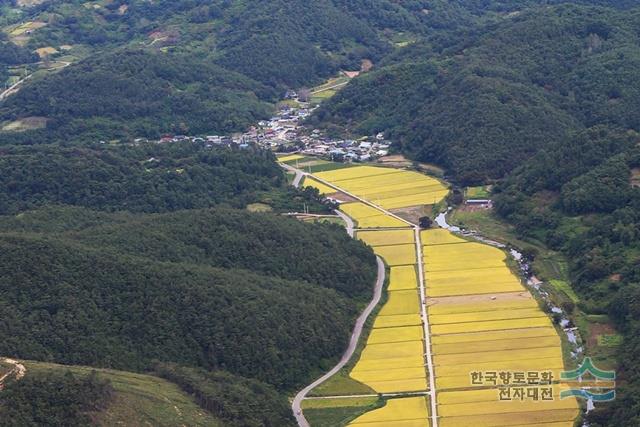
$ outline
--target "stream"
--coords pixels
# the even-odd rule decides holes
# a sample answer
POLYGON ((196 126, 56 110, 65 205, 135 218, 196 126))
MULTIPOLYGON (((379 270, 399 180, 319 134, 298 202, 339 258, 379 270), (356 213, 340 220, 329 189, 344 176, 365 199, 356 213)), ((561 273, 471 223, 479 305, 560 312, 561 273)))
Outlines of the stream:
POLYGON ((531 267, 520 251, 513 247, 509 247, 499 242, 494 241, 483 236, 479 232, 471 230, 466 230, 459 227, 448 224, 446 216, 452 209, 450 206, 446 211, 441 213, 435 218, 435 222, 442 228, 466 237, 470 237, 481 242, 504 249, 508 249, 510 255, 518 264, 521 274, 526 280, 528 286, 539 298, 543 300, 551 313, 558 318, 558 323, 561 327, 566 335, 567 339, 571 346, 571 356, 575 361, 583 354, 584 350, 581 344, 579 334, 577 328, 571 324, 568 316, 564 310, 553 303, 549 294, 540 286, 544 283, 532 274, 531 267))

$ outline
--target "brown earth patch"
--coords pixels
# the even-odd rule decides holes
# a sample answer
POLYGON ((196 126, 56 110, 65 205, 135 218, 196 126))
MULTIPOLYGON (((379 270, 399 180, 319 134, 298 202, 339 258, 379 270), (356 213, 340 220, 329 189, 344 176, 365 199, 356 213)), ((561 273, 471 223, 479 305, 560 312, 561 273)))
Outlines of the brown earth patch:
POLYGON ((594 323, 589 326, 589 335, 587 341, 588 348, 595 348, 598 344, 598 336, 603 335, 612 335, 616 333, 615 329, 611 325, 604 323, 594 323))
POLYGON ((463 212, 474 212, 491 210, 490 206, 485 205, 473 204, 465 204, 458 207, 456 211, 463 212))
POLYGON ((400 208, 392 209, 390 211, 401 218, 413 223, 416 224, 418 223, 420 218, 426 216, 430 216, 432 212, 431 205, 419 205, 415 206, 405 207, 400 208))
POLYGON ((631 172, 631 185, 634 187, 640 187, 640 168, 633 168, 631 172))
POLYGON ((490 294, 480 294, 472 295, 454 296, 442 297, 428 298, 427 305, 429 307, 435 305, 450 305, 498 301, 532 300, 532 297, 528 291, 522 291, 520 292, 513 292, 490 294))
POLYGON ((341 192, 335 192, 337 193, 326 194, 325 197, 334 199, 342 203, 345 203, 354 202, 358 200, 348 195, 341 192))

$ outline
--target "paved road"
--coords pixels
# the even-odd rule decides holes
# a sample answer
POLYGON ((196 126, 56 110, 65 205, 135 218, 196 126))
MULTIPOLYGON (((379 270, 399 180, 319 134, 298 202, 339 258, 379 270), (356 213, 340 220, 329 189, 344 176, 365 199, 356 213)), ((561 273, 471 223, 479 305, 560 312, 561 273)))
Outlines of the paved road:
POLYGON ((423 258, 421 236, 421 230, 419 226, 415 226, 414 229, 416 252, 418 263, 417 262, 418 269, 419 291, 421 300, 420 307, 423 326, 425 357, 428 369, 429 389, 431 393, 429 401, 431 406, 431 427, 438 427, 437 400, 434 365, 431 344, 431 339, 429 322, 426 307, 426 300, 425 277, 423 258))
POLYGON ((338 364, 334 366, 331 370, 298 393, 294 398, 292 404, 292 409, 295 417, 300 427, 310 427, 302 412, 301 405, 303 400, 308 394, 312 390, 327 380, 343 368, 351 358, 354 353, 365 323, 371 313, 379 302, 382 294, 382 290, 386 275, 385 266, 381 258, 377 256, 377 278, 374 289, 374 294, 373 298, 369 304, 358 318, 355 326, 347 349, 338 364))
POLYGON ((293 181, 292 182, 292 186, 296 187, 297 188, 299 187, 303 177, 306 175, 304 172, 298 169, 284 163, 280 163, 280 166, 287 170, 295 173, 295 177, 293 181))
POLYGON ((345 221, 346 225, 346 229, 349 236, 354 237, 355 233, 355 225, 352 219, 352 218, 340 211, 340 210, 337 209, 333 211, 341 218, 341 219, 345 221))
MULTIPOLYGON (((6 98, 17 91, 19 86, 27 80, 33 76, 33 73, 28 75, 11 86, 5 90, 0 94, 0 102, 6 98)), ((52 67, 48 69, 49 71, 64 68, 70 65, 72 63, 63 61, 58 62, 63 65, 56 67, 52 67)), ((39 64, 42 62, 38 62, 35 64, 39 64)))

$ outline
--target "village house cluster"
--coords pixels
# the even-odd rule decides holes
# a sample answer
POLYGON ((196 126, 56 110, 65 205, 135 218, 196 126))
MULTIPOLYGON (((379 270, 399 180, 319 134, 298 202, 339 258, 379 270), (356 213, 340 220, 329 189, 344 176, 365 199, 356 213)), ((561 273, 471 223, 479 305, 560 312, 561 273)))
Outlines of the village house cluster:
POLYGON ((322 131, 318 129, 311 130, 300 123, 314 110, 303 104, 299 107, 283 106, 274 117, 267 121, 262 121, 243 136, 244 140, 253 142, 262 147, 279 152, 297 152, 303 154, 324 157, 333 161, 352 162, 360 162, 369 161, 388 155, 390 142, 386 141, 382 133, 372 137, 363 137, 356 140, 344 139, 337 139, 329 137, 322 131))
MULTIPOLYGON (((371 161, 387 155, 391 143, 385 140, 384 135, 380 133, 374 137, 363 137, 356 140, 346 139, 337 139, 329 137, 321 130, 307 128, 302 123, 312 112, 317 107, 312 107, 305 103, 300 103, 296 108, 285 103, 270 120, 262 120, 243 133, 228 135, 191 136, 183 135, 165 135, 153 142, 160 143, 190 142, 203 143, 208 147, 217 146, 236 146, 240 148, 247 148, 251 146, 256 146, 276 152, 296 153, 317 156, 340 162, 362 162, 371 161)), ((137 138, 134 143, 149 142, 143 138, 137 138)))

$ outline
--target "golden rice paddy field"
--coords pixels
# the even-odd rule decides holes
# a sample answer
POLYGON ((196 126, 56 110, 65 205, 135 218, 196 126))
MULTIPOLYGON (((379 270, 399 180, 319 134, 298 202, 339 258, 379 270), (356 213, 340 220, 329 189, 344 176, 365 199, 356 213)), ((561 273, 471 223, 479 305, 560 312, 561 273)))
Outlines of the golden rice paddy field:
POLYGON ((319 193, 322 195, 336 193, 335 189, 318 181, 314 179, 309 177, 305 177, 303 184, 304 187, 310 187, 318 189, 319 193))
POLYGON ((357 228, 381 228, 408 227, 409 225, 405 222, 385 214, 378 210, 361 202, 353 202, 340 205, 340 208, 343 212, 351 217, 357 224, 357 228))
POLYGON ((282 163, 288 162, 291 161, 303 159, 305 156, 300 155, 296 154, 292 154, 294 155, 289 155, 278 157, 277 160, 282 163))
MULTIPOLYGON (((417 259, 414 234, 408 223, 361 201, 342 204, 340 208, 357 222, 357 237, 370 245, 389 267, 388 297, 374 321, 372 330, 358 360, 349 375, 380 393, 395 393, 428 391, 430 374, 427 369, 416 263, 423 262, 434 369, 439 424, 444 427, 472 426, 477 427, 521 426, 570 427, 580 411, 576 399, 560 400, 557 395, 561 386, 553 384, 554 400, 544 401, 527 400, 506 402, 500 401, 498 383, 473 384, 471 373, 500 372, 523 373, 528 376, 550 371, 556 380, 564 367, 560 339, 551 321, 506 264, 506 254, 500 249, 463 239, 444 230, 421 231, 422 259, 417 259)), ((358 166, 316 173, 317 180, 307 178, 306 183, 326 193, 328 186, 320 181, 326 181, 383 209, 392 209, 439 202, 447 193, 447 188, 435 179, 414 172, 371 166, 358 166)), ((349 424, 361 427, 424 427, 430 425, 428 397, 413 395, 388 400, 385 406, 362 415, 349 424)))
POLYGON ((495 383, 490 376, 474 382, 471 373, 476 373, 511 372, 505 381, 517 381, 512 377, 517 373, 533 380, 543 372, 551 372, 556 380, 564 368, 560 339, 551 321, 506 264, 506 254, 499 249, 460 238, 444 230, 429 230, 421 232, 429 319, 440 425, 446 427, 473 425, 491 427, 528 425, 543 425, 547 427, 572 426, 580 408, 574 398, 559 400, 558 385, 554 386, 554 400, 536 401, 532 398, 519 401, 500 401, 498 387, 500 379, 495 383))
POLYGON ((448 194, 448 189, 439 181, 433 178, 416 172, 382 167, 368 166, 357 166, 349 168, 320 172, 316 176, 335 185, 348 192, 386 209, 402 208, 411 206, 437 204, 448 194))
MULTIPOLYGON (((411 230, 378 230, 376 231, 358 231, 356 237, 366 242, 373 247, 375 253, 384 259, 390 270, 387 301, 382 307, 374 323, 373 328, 358 361, 349 374, 352 378, 367 385, 379 393, 389 393, 427 391, 427 371, 424 358, 424 333, 420 315, 421 310, 417 283, 415 233, 411 230)), ((393 421, 406 421, 399 418, 393 421)), ((390 411, 385 407, 380 410, 390 411)), ((369 414, 364 414, 366 421, 369 414)))
POLYGON ((409 397, 393 399, 388 400, 384 407, 371 411, 362 415, 349 424, 349 426, 368 427, 388 427, 392 426, 403 427, 428 427, 429 407, 428 398, 424 396, 418 397, 409 397))

